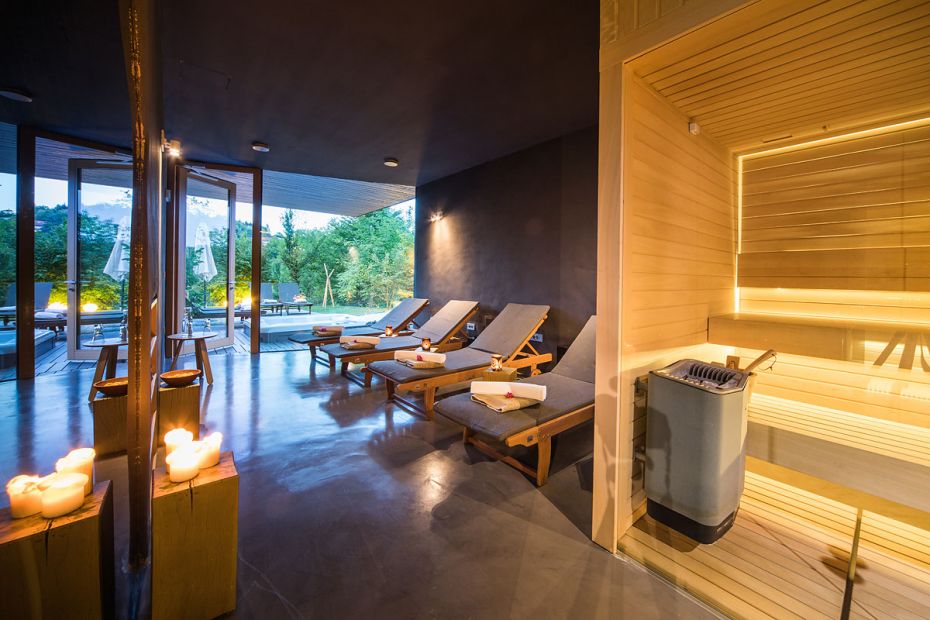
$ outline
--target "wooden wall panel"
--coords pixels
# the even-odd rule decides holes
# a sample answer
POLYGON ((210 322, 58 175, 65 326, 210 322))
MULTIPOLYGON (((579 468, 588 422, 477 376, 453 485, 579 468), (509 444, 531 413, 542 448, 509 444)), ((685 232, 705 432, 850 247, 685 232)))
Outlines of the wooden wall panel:
MULTIPOLYGON (((724 348, 707 344, 708 317, 732 311, 734 304, 735 264, 735 175, 730 152, 706 137, 688 133, 688 119, 667 104, 650 88, 628 73, 624 76, 623 197, 620 408, 620 419, 628 449, 643 441, 645 409, 635 406, 634 382, 644 373, 685 357, 724 361, 724 348)), ((633 467, 631 473, 630 500, 624 503, 634 515, 644 500, 640 468, 633 467)))
POLYGON ((740 287, 912 291, 930 291, 930 262, 925 260, 930 244, 930 123, 898 126, 876 133, 865 133, 837 141, 743 157, 741 251, 739 266, 740 287))

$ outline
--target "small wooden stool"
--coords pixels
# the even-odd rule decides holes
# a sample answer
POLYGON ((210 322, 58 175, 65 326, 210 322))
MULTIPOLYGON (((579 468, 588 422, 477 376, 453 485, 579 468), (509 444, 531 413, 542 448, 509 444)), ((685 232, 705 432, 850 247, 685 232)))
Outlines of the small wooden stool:
POLYGON ((126 346, 128 341, 115 338, 80 343, 83 348, 99 348, 100 352, 96 366, 95 371, 88 398, 89 401, 93 401, 96 395, 97 391, 94 384, 105 378, 109 379, 115 377, 118 357, 118 350, 120 346, 126 346))
POLYGON ((195 353, 196 367, 202 371, 202 375, 201 382, 205 379, 208 384, 213 384, 212 370, 210 365, 208 353, 205 341, 218 335, 216 332, 196 332, 192 334, 180 333, 168 335, 167 339, 173 343, 174 349, 172 360, 169 370, 173 370, 176 368, 180 354, 186 341, 194 341, 195 353))

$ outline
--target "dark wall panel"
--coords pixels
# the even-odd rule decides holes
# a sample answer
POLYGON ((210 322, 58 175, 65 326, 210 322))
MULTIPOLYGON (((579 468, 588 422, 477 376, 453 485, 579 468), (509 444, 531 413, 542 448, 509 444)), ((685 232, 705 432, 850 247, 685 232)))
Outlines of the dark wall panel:
POLYGON ((595 312, 597 191, 597 130, 588 128, 418 187, 415 286, 417 296, 429 297, 434 311, 450 299, 477 299, 482 306, 477 321, 480 331, 487 315, 494 315, 510 302, 547 304, 553 307, 543 328, 544 350, 555 352, 556 345, 569 345, 588 317, 595 312), (429 221, 437 213, 443 214, 439 221, 429 221))

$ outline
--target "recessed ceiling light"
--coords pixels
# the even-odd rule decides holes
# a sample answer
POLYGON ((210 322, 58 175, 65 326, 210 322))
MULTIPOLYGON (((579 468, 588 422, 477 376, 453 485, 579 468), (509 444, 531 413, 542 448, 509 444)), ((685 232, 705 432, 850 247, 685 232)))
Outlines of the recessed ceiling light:
POLYGON ((33 100, 32 96, 26 92, 14 89, 4 88, 0 88, 0 96, 1 96, 14 101, 26 103, 31 103, 33 100))
POLYGON ((390 167, 398 167, 399 165, 399 161, 397 158, 391 157, 386 157, 383 162, 385 166, 390 167))
POLYGON ((256 141, 251 144, 252 150, 262 153, 266 153, 270 151, 270 146, 265 143, 256 141))

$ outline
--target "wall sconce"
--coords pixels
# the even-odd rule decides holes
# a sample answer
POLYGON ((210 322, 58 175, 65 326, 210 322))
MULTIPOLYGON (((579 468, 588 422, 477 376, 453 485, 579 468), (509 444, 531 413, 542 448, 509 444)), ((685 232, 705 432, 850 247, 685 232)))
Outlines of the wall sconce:
POLYGON ((434 223, 440 221, 443 217, 443 213, 440 211, 435 211, 430 215, 429 220, 430 223, 434 223))
POLYGON ((178 140, 167 140, 163 129, 162 132, 162 148, 164 152, 166 152, 169 157, 178 158, 181 156, 181 142, 178 140))

